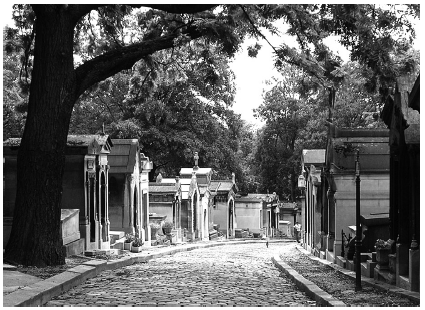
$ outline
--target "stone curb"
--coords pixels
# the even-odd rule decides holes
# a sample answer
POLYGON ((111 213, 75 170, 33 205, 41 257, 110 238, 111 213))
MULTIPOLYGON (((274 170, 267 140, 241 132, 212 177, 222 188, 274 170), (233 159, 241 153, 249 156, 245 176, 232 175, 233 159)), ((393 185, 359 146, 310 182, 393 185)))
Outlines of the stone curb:
POLYGON ((300 290, 304 291, 307 295, 315 300, 318 306, 331 307, 346 307, 346 304, 332 296, 318 287, 317 285, 303 277, 292 268, 284 262, 277 256, 271 258, 273 262, 277 268, 285 273, 297 286, 300 290))
MULTIPOLYGON (((130 257, 124 257, 113 261, 97 260, 91 260, 83 263, 75 267, 71 268, 60 274, 19 289, 9 294, 3 296, 3 307, 9 307, 26 306, 28 307, 41 306, 49 301, 53 298, 63 293, 93 277, 105 270, 112 270, 131 265, 135 263, 144 262, 166 255, 172 255, 179 252, 189 251, 201 248, 206 248, 229 244, 250 243, 258 243, 265 242, 265 240, 249 240, 226 241, 221 241, 213 243, 209 243, 184 245, 179 248, 171 249, 166 248, 158 253, 148 254, 146 255, 141 252, 142 255, 134 255, 130 257)), ((286 242, 291 240, 270 240, 271 243, 286 242)))
MULTIPOLYGON (((420 293, 416 292, 409 291, 386 283, 376 281, 372 278, 368 278, 362 275, 361 280, 362 284, 366 284, 373 287, 386 292, 390 292, 402 297, 408 298, 409 300, 420 303, 420 293)), ((340 273, 345 275, 355 280, 356 278, 356 272, 348 270, 343 268, 338 265, 328 261, 320 258, 313 255, 302 247, 300 246, 295 246, 299 251, 306 255, 311 259, 316 260, 321 263, 329 266, 340 273)))

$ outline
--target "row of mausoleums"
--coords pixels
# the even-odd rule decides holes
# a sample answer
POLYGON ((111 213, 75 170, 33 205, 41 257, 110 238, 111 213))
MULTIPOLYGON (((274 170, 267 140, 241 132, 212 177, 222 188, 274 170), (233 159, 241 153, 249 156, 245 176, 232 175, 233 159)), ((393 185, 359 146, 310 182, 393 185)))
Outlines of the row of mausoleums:
MULTIPOLYGON (((105 250, 110 249, 112 244, 126 233, 137 235, 145 241, 149 241, 146 229, 149 225, 148 174, 152 168, 152 162, 140 152, 138 140, 134 139, 110 139, 108 135, 68 135, 67 142, 61 207, 62 211, 61 221, 63 245, 67 255, 79 253, 89 250, 105 250)), ((9 238, 12 223, 16 192, 17 153, 21 139, 15 138, 3 142, 4 170, 3 197, 3 245, 5 246, 9 238)))
POLYGON ((419 78, 405 77, 398 79, 395 89, 388 97, 381 117, 389 129, 357 129, 337 128, 330 123, 326 149, 314 150, 304 150, 302 156, 302 174, 299 179, 299 187, 303 188, 305 194, 303 203, 305 210, 302 220, 304 247, 316 255, 326 259, 348 269, 355 270, 354 241, 356 233, 356 191, 355 162, 358 149, 360 168, 360 219, 362 234, 362 275, 384 281, 412 291, 419 291, 419 262, 420 219, 419 208, 420 191, 419 128, 419 78), (388 241, 388 249, 376 249, 375 244, 378 239, 388 241))
MULTIPOLYGON (((69 135, 67 141, 63 186, 61 224, 63 245, 67 255, 121 248, 127 234, 142 238, 145 247, 156 243, 153 224, 163 225, 165 221, 172 222, 171 242, 183 242, 214 239, 220 236, 231 239, 237 237, 252 236, 277 235, 279 228, 283 234, 290 235, 289 225, 294 221, 300 212, 296 205, 287 206, 279 202, 278 197, 274 194, 257 194, 239 195, 234 175, 228 180, 212 180, 212 168, 198 168, 198 156, 195 152, 195 165, 191 168, 181 168, 179 177, 163 178, 160 173, 154 182, 149 182, 148 175, 154 164, 141 152, 138 139, 112 139, 106 134, 99 135, 69 135)), ((11 139, 4 141, 3 151, 4 161, 3 211, 3 245, 7 244, 11 230, 16 192, 17 153, 21 139, 11 139)))

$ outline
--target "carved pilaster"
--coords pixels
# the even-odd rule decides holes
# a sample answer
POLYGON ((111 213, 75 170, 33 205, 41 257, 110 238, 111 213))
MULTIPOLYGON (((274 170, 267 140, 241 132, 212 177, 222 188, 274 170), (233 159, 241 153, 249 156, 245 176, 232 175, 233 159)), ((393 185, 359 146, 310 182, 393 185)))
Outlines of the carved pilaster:
POLYGON ((133 183, 135 179, 133 175, 134 174, 127 174, 126 177, 129 184, 132 184, 133 183))

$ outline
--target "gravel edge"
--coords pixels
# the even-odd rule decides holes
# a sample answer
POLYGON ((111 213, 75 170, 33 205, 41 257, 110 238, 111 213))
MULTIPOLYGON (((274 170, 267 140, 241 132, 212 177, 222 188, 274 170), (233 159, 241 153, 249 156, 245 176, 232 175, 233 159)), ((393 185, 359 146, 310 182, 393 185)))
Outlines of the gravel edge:
MULTIPOLYGON (((361 280, 363 285, 368 285, 380 290, 384 292, 390 292, 404 298, 406 298, 414 302, 420 303, 420 293, 416 292, 409 291, 386 283, 377 282, 372 278, 367 278, 362 275, 361 280)), ((356 277, 356 273, 341 267, 338 265, 328 261, 315 256, 301 246, 296 246, 296 249, 301 253, 307 256, 311 259, 319 262, 324 265, 328 265, 338 272, 353 279, 357 278, 356 277)))
POLYGON ((346 307, 347 305, 341 301, 335 298, 326 292, 321 289, 316 285, 312 282, 306 279, 298 273, 291 267, 281 260, 279 256, 276 256, 271 258, 276 267, 287 275, 297 286, 300 290, 304 291, 307 295, 315 300, 318 306, 333 307, 346 307))

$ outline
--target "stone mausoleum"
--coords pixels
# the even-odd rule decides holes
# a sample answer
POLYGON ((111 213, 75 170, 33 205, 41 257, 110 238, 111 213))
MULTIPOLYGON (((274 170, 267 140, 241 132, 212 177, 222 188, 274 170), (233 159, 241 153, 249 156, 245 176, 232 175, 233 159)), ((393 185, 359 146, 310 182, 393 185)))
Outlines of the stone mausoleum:
MULTIPOLYGON (((61 221, 62 227, 62 237, 64 244, 64 249, 67 255, 80 253, 86 250, 110 249, 110 238, 109 234, 110 226, 108 204, 108 179, 109 169, 108 158, 113 144, 108 135, 101 134, 99 135, 69 135, 67 139, 61 208, 63 209, 61 221)), ((3 144, 4 168, 3 207, 3 241, 5 246, 9 238, 13 216, 16 192, 17 153, 20 143, 20 138, 5 140, 3 144)))
POLYGON ((124 237, 127 232, 143 239, 148 245, 150 237, 147 231, 149 224, 149 199, 148 174, 152 168, 152 162, 140 151, 138 139, 112 139, 113 147, 108 157, 109 167, 109 216, 112 241, 114 243, 124 237))

